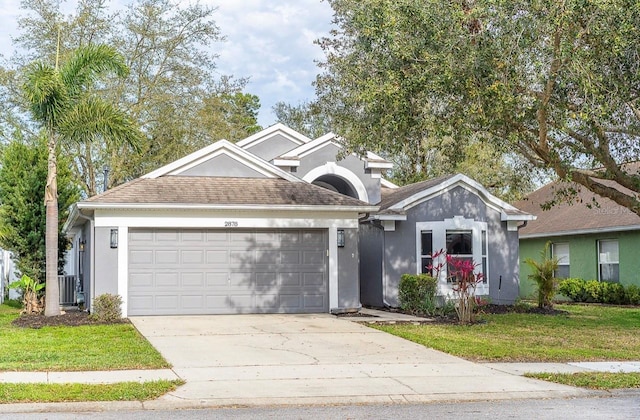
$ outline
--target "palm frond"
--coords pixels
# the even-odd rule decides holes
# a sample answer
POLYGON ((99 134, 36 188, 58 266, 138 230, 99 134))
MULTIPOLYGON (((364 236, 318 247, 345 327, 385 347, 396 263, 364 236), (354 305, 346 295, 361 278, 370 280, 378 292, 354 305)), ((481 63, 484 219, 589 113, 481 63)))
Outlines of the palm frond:
POLYGON ((76 103, 65 115, 59 126, 59 132, 63 140, 78 143, 101 138, 116 145, 128 145, 138 152, 142 137, 142 134, 126 113, 100 98, 91 96, 84 98, 76 103))
POLYGON ((67 105, 67 90, 59 75, 53 67, 41 62, 35 62, 26 67, 25 74, 25 80, 23 84, 23 90, 25 97, 30 105, 31 111, 36 119, 48 126, 55 125, 57 120, 64 112, 67 105))
POLYGON ((107 45, 96 45, 91 44, 82 46, 75 50, 62 65, 59 71, 62 81, 69 90, 69 94, 74 98, 94 83, 98 77, 106 73, 111 72, 120 77, 126 76, 128 72, 124 57, 113 48, 107 45))

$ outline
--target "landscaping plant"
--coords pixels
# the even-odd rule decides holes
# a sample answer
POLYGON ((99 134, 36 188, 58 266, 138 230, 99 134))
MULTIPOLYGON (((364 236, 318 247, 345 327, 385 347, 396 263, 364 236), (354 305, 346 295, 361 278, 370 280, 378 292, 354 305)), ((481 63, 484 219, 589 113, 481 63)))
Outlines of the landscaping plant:
POLYGON ((19 289, 22 291, 23 307, 22 314, 39 314, 43 312, 44 308, 44 297, 41 292, 45 285, 44 283, 40 283, 34 279, 25 274, 24 273, 20 279, 10 284, 8 288, 15 289, 19 289))
POLYGON ((107 294, 103 294, 96 297, 93 303, 93 311, 90 317, 98 321, 107 323, 119 321, 122 317, 121 307, 122 303, 122 299, 120 295, 107 294))
POLYGON ((455 299, 455 309, 460 323, 465 324, 469 324, 475 322, 475 312, 476 298, 475 293, 478 284, 484 282, 484 275, 475 271, 479 264, 475 264, 472 260, 459 258, 447 255, 445 250, 441 249, 431 255, 433 261, 439 261, 440 262, 428 268, 432 270, 436 273, 434 278, 439 278, 441 272, 444 268, 446 263, 447 271, 447 281, 451 283, 453 292, 455 299), (444 263, 442 260, 444 256, 444 263))
POLYGON ((555 295, 557 287, 557 281, 554 274, 558 267, 558 259, 554 257, 549 257, 549 243, 546 243, 544 247, 540 252, 541 260, 537 261, 530 258, 526 258, 525 263, 532 269, 533 273, 527 276, 536 283, 538 291, 538 307, 541 308, 551 309, 553 306, 553 298, 555 295))
POLYGON ((402 274, 399 285, 399 300, 401 308, 406 311, 415 314, 434 315, 437 307, 436 297, 437 291, 437 279, 427 274, 402 274))

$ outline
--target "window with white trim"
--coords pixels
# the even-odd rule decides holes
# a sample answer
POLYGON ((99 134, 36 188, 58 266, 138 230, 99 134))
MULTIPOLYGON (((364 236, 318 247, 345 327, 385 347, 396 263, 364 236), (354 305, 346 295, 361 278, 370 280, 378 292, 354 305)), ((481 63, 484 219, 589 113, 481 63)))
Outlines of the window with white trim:
POLYGON ((420 260, 421 263, 419 272, 428 274, 432 275, 432 266, 433 262, 431 257, 433 252, 432 231, 421 231, 420 234, 421 251, 420 260))
POLYGON ((446 266, 443 255, 439 261, 432 261, 431 257, 432 253, 444 249, 448 255, 458 258, 470 260, 477 265, 476 272, 484 273, 484 281, 477 286, 476 294, 489 294, 488 273, 487 224, 458 216, 453 218, 438 222, 416 222, 416 255, 418 263, 417 272, 433 274, 428 267, 435 265, 444 264, 440 271, 440 292, 445 294, 451 292, 451 283, 448 278, 446 266))
POLYGON ((570 274, 570 252, 569 243, 552 243, 551 249, 552 257, 557 259, 558 263, 558 268, 554 272, 554 277, 560 279, 564 279, 569 278, 570 274))
POLYGON ((600 240, 598 243, 598 255, 599 277, 599 281, 619 282, 619 249, 618 240, 600 240))

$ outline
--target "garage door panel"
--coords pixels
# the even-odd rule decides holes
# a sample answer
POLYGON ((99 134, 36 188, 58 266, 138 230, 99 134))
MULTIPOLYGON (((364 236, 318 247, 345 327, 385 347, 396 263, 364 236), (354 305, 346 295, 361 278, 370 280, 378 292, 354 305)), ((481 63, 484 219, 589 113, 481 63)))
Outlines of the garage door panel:
POLYGON ((129 263, 133 265, 148 265, 154 263, 154 257, 153 259, 154 251, 152 250, 131 250, 129 256, 129 263))
POLYGON ((305 309, 308 309, 312 311, 321 311, 326 305, 326 299, 325 295, 321 294, 305 294, 303 297, 304 305, 305 309))
POLYGON ((326 249, 326 230, 258 230, 250 231, 228 230, 146 229, 129 229, 129 314, 134 315, 161 314, 217 314, 283 312, 328 312, 328 289, 326 249))
POLYGON ((309 286, 322 287, 324 283, 324 274, 322 273, 302 273, 303 275, 303 285, 305 286, 309 286))
POLYGON ((178 232, 173 231, 160 231, 155 233, 155 240, 159 242, 166 242, 168 241, 176 243, 179 239, 179 236, 178 232))
POLYGON ((203 288, 205 284, 204 277, 205 273, 201 272, 194 272, 192 273, 182 273, 181 279, 180 283, 182 287, 187 288, 199 288, 197 289, 203 288))
POLYGON ((322 251, 306 251, 304 252, 303 253, 303 264, 308 265, 316 265, 321 264, 324 260, 325 253, 322 251))
POLYGON ((154 258, 153 262, 157 264, 170 264, 174 265, 179 263, 180 260, 178 250, 155 250, 153 259, 154 258))
POLYGON ((181 274, 177 272, 165 272, 161 273, 156 273, 154 283, 155 287, 160 288, 169 288, 172 290, 174 290, 181 285, 179 279, 181 274))
POLYGON ((218 286, 226 287, 228 283, 228 276, 229 278, 228 272, 209 272, 205 273, 206 281, 205 287, 220 287, 218 286))

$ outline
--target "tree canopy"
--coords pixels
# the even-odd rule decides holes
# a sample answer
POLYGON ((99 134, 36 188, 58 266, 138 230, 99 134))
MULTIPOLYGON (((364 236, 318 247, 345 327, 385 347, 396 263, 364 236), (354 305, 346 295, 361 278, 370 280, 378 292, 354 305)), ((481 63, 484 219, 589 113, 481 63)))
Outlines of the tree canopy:
POLYGON ((102 168, 110 167, 109 186, 117 185, 183 156, 221 138, 233 141, 243 138, 260 129, 257 123, 258 98, 243 91, 247 80, 220 74, 216 67, 215 44, 225 41, 215 22, 215 8, 196 3, 186 5, 174 0, 134 0, 125 9, 114 13, 109 12, 110 0, 79 0, 74 14, 61 13, 60 4, 57 0, 25 0, 22 4, 25 13, 19 20, 20 35, 14 41, 20 50, 11 57, 10 64, 0 71, 0 85, 4 103, 8 105, 0 114, 0 127, 30 126, 29 120, 21 111, 23 107, 17 82, 22 67, 36 59, 54 59, 59 33, 61 57, 81 46, 93 44, 112 45, 124 58, 124 64, 130 70, 124 78, 107 77, 94 87, 101 96, 116 104, 135 121, 144 134, 135 150, 124 144, 117 145, 100 141, 80 142, 64 145, 65 152, 74 157, 73 171, 85 194, 91 196, 103 190, 102 168))
MULTIPOLYGON (((20 273, 25 274, 42 283, 45 278, 45 228, 44 193, 47 176, 47 146, 45 136, 39 136, 34 144, 23 140, 17 139, 2 148, 0 158, 2 162, 0 169, 0 243, 3 249, 10 250, 20 273)), ((71 163, 67 157, 59 154, 58 189, 58 207, 61 224, 67 219, 69 206, 79 199, 79 190, 73 182, 70 169, 71 163)), ((58 244, 58 269, 61 270, 64 264, 64 255, 68 242, 64 235, 59 235, 58 244)))
POLYGON ((477 161, 476 165, 510 167, 513 162, 553 171, 561 178, 573 181, 640 214, 640 176, 625 170, 625 163, 639 159, 638 116, 640 4, 629 0, 598 1, 594 0, 462 0, 454 2, 397 0, 329 0, 334 10, 335 29, 330 36, 319 41, 327 57, 321 64, 323 71, 316 82, 319 104, 354 149, 368 148, 406 157, 414 168, 428 172, 434 159, 460 163, 465 150, 492 150, 493 159, 477 161), (614 180, 627 189, 613 188, 608 180, 614 180))

